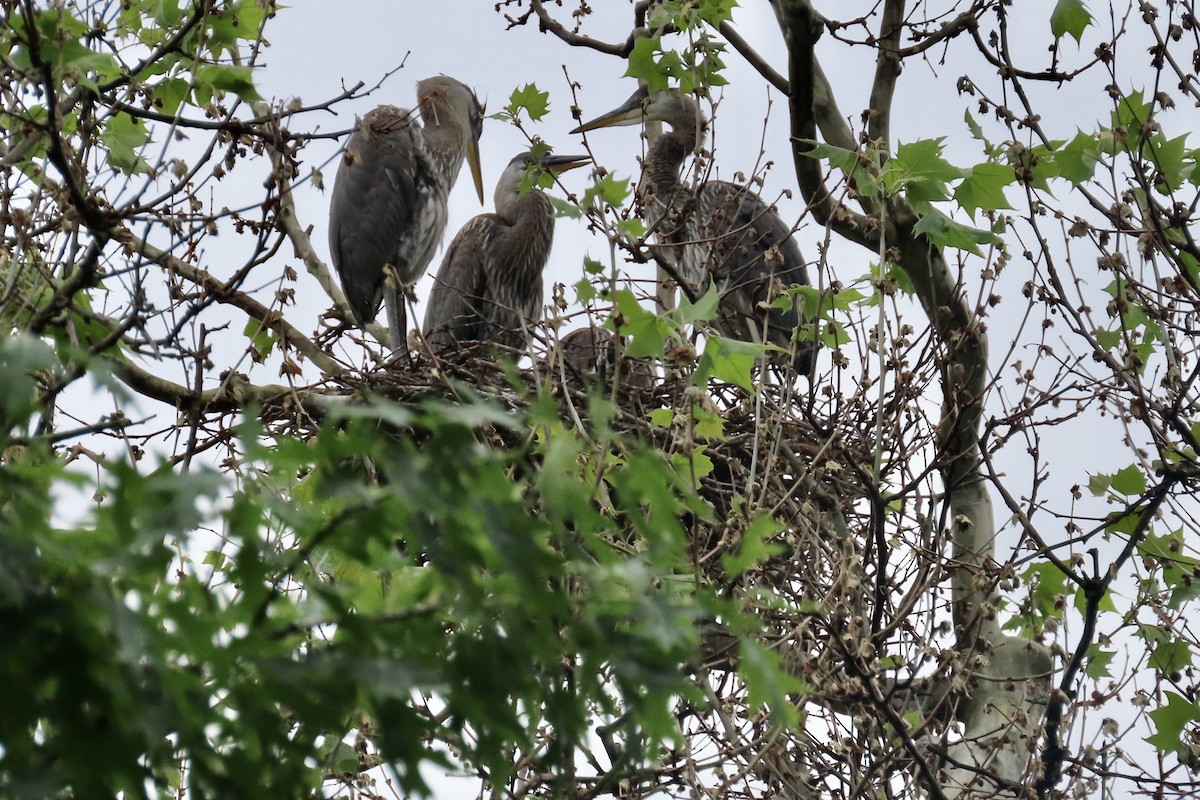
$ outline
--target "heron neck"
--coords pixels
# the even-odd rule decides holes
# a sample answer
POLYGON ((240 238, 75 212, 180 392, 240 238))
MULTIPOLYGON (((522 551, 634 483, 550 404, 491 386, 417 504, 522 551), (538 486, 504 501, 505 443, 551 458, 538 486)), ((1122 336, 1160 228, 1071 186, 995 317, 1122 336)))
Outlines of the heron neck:
POLYGON ((458 122, 448 105, 435 99, 427 99, 421 106, 420 112, 424 125, 423 136, 426 150, 433 162, 438 175, 448 190, 454 185, 462 166, 466 149, 466 138, 469 134, 458 122))
POLYGON ((682 106, 678 114, 668 121, 671 130, 662 134, 650 148, 647 157, 647 173, 657 191, 665 193, 672 191, 679 182, 680 170, 688 155, 694 151, 706 132, 706 124, 691 98, 683 98, 682 106))
MULTIPOLYGON (((552 241, 554 225, 553 207, 544 192, 534 189, 521 196, 513 186, 502 193, 498 191, 496 197, 496 213, 508 224, 511 241, 520 243, 521 263, 543 265, 547 259, 552 241)), ((526 275, 523 269, 520 275, 513 274, 508 280, 532 280, 541 276, 540 268, 526 275)))

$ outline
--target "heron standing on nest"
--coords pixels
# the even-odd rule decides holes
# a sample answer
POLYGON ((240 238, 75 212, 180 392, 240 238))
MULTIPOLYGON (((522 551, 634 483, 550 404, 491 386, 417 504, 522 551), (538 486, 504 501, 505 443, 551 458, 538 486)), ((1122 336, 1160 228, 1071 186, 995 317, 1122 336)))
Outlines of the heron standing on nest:
POLYGON ((446 251, 430 296, 423 328, 427 344, 434 354, 443 354, 459 344, 470 341, 490 342, 519 352, 529 344, 533 324, 538 320, 543 294, 542 272, 549 258, 554 229, 554 210, 547 195, 537 187, 537 169, 557 174, 591 161, 588 156, 556 156, 526 151, 513 158, 502 173, 495 192, 495 212, 476 216, 459 231, 446 251))
POLYGON ((406 320, 405 293, 425 272, 443 238, 447 221, 448 196, 466 158, 481 204, 483 197, 478 148, 484 109, 470 89, 455 79, 439 75, 417 83, 419 111, 423 125, 414 118, 414 112, 384 104, 367 113, 347 143, 331 196, 329 234, 331 257, 357 325, 364 328, 377 317, 381 298, 385 301, 392 347, 406 350, 406 320))
POLYGON ((704 137, 708 125, 695 100, 676 89, 650 94, 643 86, 621 106, 574 129, 573 133, 650 121, 660 121, 672 127, 650 146, 644 165, 641 190, 649 206, 650 222, 671 252, 678 276, 693 292, 704 293, 711 278, 721 291, 717 325, 721 334, 744 341, 776 345, 791 354, 795 372, 807 375, 811 369, 815 342, 793 340, 795 329, 803 321, 798 298, 784 308, 770 306, 782 288, 810 282, 802 255, 789 227, 771 205, 747 187, 714 179, 689 188, 679 179, 682 165, 704 137))
MULTIPOLYGON (((604 328, 589 326, 572 331, 561 338, 560 346, 564 363, 578 377, 587 382, 597 382, 605 386, 610 386, 618 373, 618 346, 617 336, 604 328)), ((657 380, 653 361, 647 358, 629 357, 623 354, 620 363, 621 384, 625 387, 636 390, 650 390, 657 380)))

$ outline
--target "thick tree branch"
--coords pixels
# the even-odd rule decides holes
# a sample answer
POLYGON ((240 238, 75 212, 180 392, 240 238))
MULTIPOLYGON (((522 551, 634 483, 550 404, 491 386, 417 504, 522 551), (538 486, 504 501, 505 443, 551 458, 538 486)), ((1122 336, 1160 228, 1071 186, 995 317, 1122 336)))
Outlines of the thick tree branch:
POLYGON ((118 236, 129 253, 139 255, 199 286, 220 302, 240 309, 278 335, 282 346, 292 348, 307 358, 327 376, 335 376, 345 372, 346 368, 322 350, 307 337, 285 320, 280 312, 269 308, 243 292, 232 289, 207 271, 194 266, 158 248, 124 230, 118 236))
MULTIPOLYGON (((872 249, 878 246, 877 226, 868 218, 837 204, 825 183, 820 162, 809 156, 817 137, 815 85, 818 66, 815 58, 814 45, 822 30, 821 19, 807 0, 782 0, 778 5, 780 21, 789 51, 790 108, 793 158, 801 192, 818 222, 823 225, 831 225, 836 232, 850 240, 872 249)), ((828 91, 828 83, 823 86, 828 91)))
POLYGON ((788 80, 763 59, 761 55, 740 35, 730 22, 724 20, 719 27, 719 31, 741 56, 758 71, 761 76, 782 93, 789 94, 790 89, 788 80))
POLYGON ((887 0, 884 5, 879 38, 877 45, 876 70, 872 86, 867 130, 869 138, 885 151, 891 149, 890 121, 893 97, 902 66, 898 53, 901 35, 904 29, 905 0, 887 0))

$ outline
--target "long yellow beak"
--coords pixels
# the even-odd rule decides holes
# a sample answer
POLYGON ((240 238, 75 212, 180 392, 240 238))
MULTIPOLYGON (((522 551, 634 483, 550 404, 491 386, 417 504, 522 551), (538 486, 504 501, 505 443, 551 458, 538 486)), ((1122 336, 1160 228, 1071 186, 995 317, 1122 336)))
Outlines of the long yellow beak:
POLYGON ((473 137, 468 137, 466 158, 472 177, 474 186, 481 204, 485 202, 482 182, 478 140, 473 137))
POLYGON ((638 124, 642 122, 644 113, 643 109, 649 93, 645 87, 641 87, 619 107, 574 128, 570 133, 575 134, 593 130, 598 128, 638 124))
POLYGON ((542 166, 549 171, 557 175, 580 166, 590 163, 591 157, 584 155, 578 156, 574 155, 566 156, 547 155, 542 160, 542 166))

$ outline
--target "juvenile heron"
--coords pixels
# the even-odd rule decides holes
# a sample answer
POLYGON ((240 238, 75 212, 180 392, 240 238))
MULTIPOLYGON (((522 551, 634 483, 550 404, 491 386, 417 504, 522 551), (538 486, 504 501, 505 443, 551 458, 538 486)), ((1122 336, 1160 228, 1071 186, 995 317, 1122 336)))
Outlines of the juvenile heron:
POLYGON ((536 176, 531 177, 532 185, 522 191, 530 166, 557 174, 591 161, 587 156, 536 155, 531 150, 513 157, 501 176, 495 192, 495 212, 475 216, 454 236, 436 276, 423 324, 427 344, 435 354, 443 354, 459 343, 482 340, 519 351, 527 347, 542 301, 542 272, 550 253, 554 229, 554 211, 548 197, 536 185, 536 176))
MULTIPOLYGON (((560 345, 564 363, 584 381, 590 383, 594 381, 606 385, 611 384, 616 374, 617 354, 616 336, 610 331, 603 328, 589 326, 572 331, 561 338, 560 345)), ((653 362, 645 358, 631 358, 626 356, 621 359, 621 384, 628 388, 638 390, 650 390, 657 381, 653 362)))
POLYGON ((653 227, 671 252, 679 277, 703 294, 711 277, 721 291, 717 327, 723 335, 749 342, 772 343, 795 355, 791 362, 798 373, 808 375, 813 359, 814 343, 792 341, 795 328, 803 321, 797 299, 784 308, 768 307, 782 287, 809 282, 804 260, 791 230, 771 205, 745 186, 712 179, 690 188, 680 181, 681 166, 705 135, 707 123, 694 100, 676 89, 656 92, 652 97, 643 86, 621 106, 574 129, 573 133, 650 121, 660 121, 672 127, 652 144, 645 159, 641 188, 653 227))
POLYGON ((446 226, 448 197, 466 157, 481 204, 483 199, 478 150, 483 108, 469 88, 451 77, 437 76, 417 83, 419 111, 423 126, 411 111, 384 104, 367 113, 348 141, 337 174, 330 205, 329 237, 332 260, 357 325, 364 327, 376 318, 381 299, 385 299, 393 348, 404 348, 407 326, 405 304, 399 290, 420 279, 441 243, 446 226))

